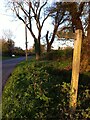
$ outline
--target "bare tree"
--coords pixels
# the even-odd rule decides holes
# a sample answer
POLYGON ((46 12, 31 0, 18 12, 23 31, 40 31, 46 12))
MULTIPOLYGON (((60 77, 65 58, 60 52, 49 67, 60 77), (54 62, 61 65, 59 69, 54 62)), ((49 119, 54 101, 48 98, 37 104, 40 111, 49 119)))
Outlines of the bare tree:
POLYGON ((15 37, 13 33, 10 29, 5 29, 4 31, 3 29, 3 34, 2 39, 3 43, 2 41, 2 52, 6 54, 10 56, 12 56, 14 48, 15 43, 14 42, 12 39, 15 37), (6 52, 7 53, 5 53, 5 52, 6 52))
POLYGON ((10 40, 14 38, 14 36, 13 32, 9 29, 5 29, 3 30, 3 34, 2 38, 6 40, 10 40))
POLYGON ((2 55, 5 56, 12 56, 12 55, 14 51, 14 41, 10 39, 7 40, 7 41, 4 39, 2 39, 2 55))
POLYGON ((51 17, 52 19, 52 23, 54 27, 53 26, 53 31, 52 34, 51 32, 49 36, 49 31, 47 31, 46 36, 47 48, 47 52, 51 50, 52 42, 53 44, 56 34, 57 36, 57 32, 58 30, 60 25, 62 25, 66 22, 68 21, 68 16, 69 18, 68 13, 63 5, 63 3, 61 2, 56 2, 52 5, 51 9, 50 7, 48 11, 52 13, 51 17))
POLYGON ((48 15, 43 16, 43 10, 44 8, 47 4, 47 0, 44 1, 44 2, 41 0, 23 0, 25 1, 21 0, 10 0, 10 5, 12 5, 13 11, 14 11, 16 15, 19 19, 20 20, 25 24, 25 19, 23 18, 27 17, 27 21, 26 26, 30 32, 32 36, 34 39, 35 47, 36 57, 37 61, 40 57, 41 51, 40 46, 41 32, 44 24, 47 18, 49 17, 50 13, 46 14, 48 15), (36 25, 37 33, 36 35, 34 28, 36 25))

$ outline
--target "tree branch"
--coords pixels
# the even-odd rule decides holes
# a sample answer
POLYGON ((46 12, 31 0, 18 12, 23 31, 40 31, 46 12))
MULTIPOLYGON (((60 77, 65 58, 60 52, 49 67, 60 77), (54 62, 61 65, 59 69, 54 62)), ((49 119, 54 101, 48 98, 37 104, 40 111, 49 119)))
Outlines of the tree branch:
POLYGON ((38 19, 39 19, 42 8, 47 4, 47 0, 40 8, 38 14, 38 19))
POLYGON ((83 10, 85 2, 81 2, 79 6, 79 9, 78 16, 81 16, 81 14, 83 10))
POLYGON ((49 13, 44 19, 41 26, 42 28, 45 21, 50 15, 52 13, 49 13))
POLYGON ((17 3, 20 7, 22 11, 23 11, 26 16, 28 16, 28 12, 24 9, 20 3, 17 3))

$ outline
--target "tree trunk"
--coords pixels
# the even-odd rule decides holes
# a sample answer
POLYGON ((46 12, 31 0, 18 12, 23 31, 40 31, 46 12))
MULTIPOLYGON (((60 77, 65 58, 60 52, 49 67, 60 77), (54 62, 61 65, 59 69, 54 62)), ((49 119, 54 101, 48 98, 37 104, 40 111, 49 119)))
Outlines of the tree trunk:
POLYGON ((89 18, 88 23, 87 36, 87 49, 88 59, 90 56, 90 11, 89 13, 89 18))
POLYGON ((48 37, 49 31, 47 31, 46 36, 47 47, 47 51, 48 53, 51 49, 51 48, 48 37))
POLYGON ((86 71, 90 71, 90 11, 89 14, 88 24, 87 31, 87 36, 83 43, 82 55, 81 68, 81 72, 86 71))
MULTIPOLYGON (((87 67, 89 66, 89 70, 90 70, 90 12, 89 12, 88 28, 87 28, 87 47, 86 47, 87 50, 86 50, 87 51, 88 63, 87 65, 89 65, 87 67)), ((90 3, 89 3, 90 4, 90 3)), ((90 8, 89 9, 90 9, 90 8)), ((90 10, 89 11, 90 11, 90 10)), ((87 69, 88 69, 88 68, 87 69)))
POLYGON ((47 45, 47 52, 50 52, 51 50, 51 44, 49 42, 47 45))
POLYGON ((84 31, 81 20, 79 16, 72 16, 72 23, 74 27, 75 25, 76 30, 80 29, 81 31, 82 29, 82 36, 84 36, 84 31))
POLYGON ((40 46, 40 40, 36 39, 38 40, 35 40, 35 48, 36 60, 39 60, 40 58, 41 51, 40 46))
POLYGON ((55 24, 54 27, 53 34, 51 38, 50 43, 48 37, 49 32, 48 30, 46 36, 47 46, 47 52, 50 52, 52 44, 53 44, 55 37, 56 33, 58 29, 59 24, 55 24))
POLYGON ((82 5, 82 2, 79 6, 79 7, 82 6, 81 9, 80 8, 78 12, 78 8, 76 2, 72 2, 69 7, 70 7, 70 14, 72 18, 71 21, 72 21, 72 25, 74 29, 73 29, 75 33, 75 30, 79 29, 82 30, 82 34, 84 37, 84 31, 81 19, 80 18, 81 15, 84 7, 84 2, 82 5))

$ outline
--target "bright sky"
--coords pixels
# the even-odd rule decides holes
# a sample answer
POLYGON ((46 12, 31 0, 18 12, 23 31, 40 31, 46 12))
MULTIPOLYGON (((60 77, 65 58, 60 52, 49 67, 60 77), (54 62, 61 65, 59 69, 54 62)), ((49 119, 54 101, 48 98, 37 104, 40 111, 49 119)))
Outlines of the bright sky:
MULTIPOLYGON (((4 0, 0 0, 0 37, 1 39, 3 35, 3 31, 6 30, 11 30, 12 31, 14 36, 16 37, 14 38, 13 39, 14 43, 15 41, 15 46, 21 47, 21 48, 25 49, 25 26, 22 22, 22 21, 19 20, 15 21, 13 16, 8 13, 5 11, 5 9, 4 5, 5 7, 4 0)), ((28 38, 28 47, 29 49, 32 45, 33 46, 34 41, 33 40, 32 36, 30 34, 28 30, 27 40, 28 38)), ((43 26, 46 26, 46 30, 48 25, 50 26, 48 22, 46 25, 43 26)), ((51 0, 50 1, 51 3, 51 0)), ((36 30, 35 31, 36 33, 36 30)))
MULTIPOLYGON (((11 15, 5 11, 4 4, 4 0, 0 0, 0 38, 2 38, 3 34, 3 30, 9 30, 10 29, 13 33, 13 34, 15 37, 13 39, 15 43, 15 46, 21 47, 21 48, 25 49, 25 26, 24 25, 20 20, 14 21, 14 17, 13 16, 9 16, 11 15)), ((30 35, 29 30, 28 33, 28 47, 29 49, 32 45, 33 47, 33 40, 31 36, 30 35)))
MULTIPOLYGON (((3 34, 3 30, 11 30, 12 31, 14 36, 15 36, 13 39, 15 43, 15 46, 20 47, 24 49, 25 49, 25 25, 19 20, 15 21, 13 16, 11 14, 11 17, 9 12, 8 14, 5 10, 4 0, 0 0, 0 38, 2 38, 3 34)), ((33 39, 30 34, 28 30, 27 40, 28 38, 28 49, 33 46, 34 41, 33 40, 33 39)), ((46 34, 46 30, 49 30, 53 28, 51 27, 49 22, 44 25, 44 30, 41 32, 44 34, 46 34)), ((59 46, 57 41, 56 43, 55 41, 54 46, 58 47, 59 46)), ((51 0, 50 1, 51 3, 51 0)), ((35 31, 36 33, 36 30, 35 31)))

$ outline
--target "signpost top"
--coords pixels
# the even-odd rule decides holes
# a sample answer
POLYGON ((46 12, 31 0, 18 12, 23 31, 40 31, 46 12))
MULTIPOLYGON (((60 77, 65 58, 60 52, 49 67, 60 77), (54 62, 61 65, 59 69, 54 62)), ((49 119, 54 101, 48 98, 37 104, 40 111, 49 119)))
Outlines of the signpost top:
POLYGON ((56 36, 57 34, 58 38, 62 38, 71 39, 75 39, 75 33, 71 32, 73 31, 65 32, 61 31, 57 31, 56 36))

